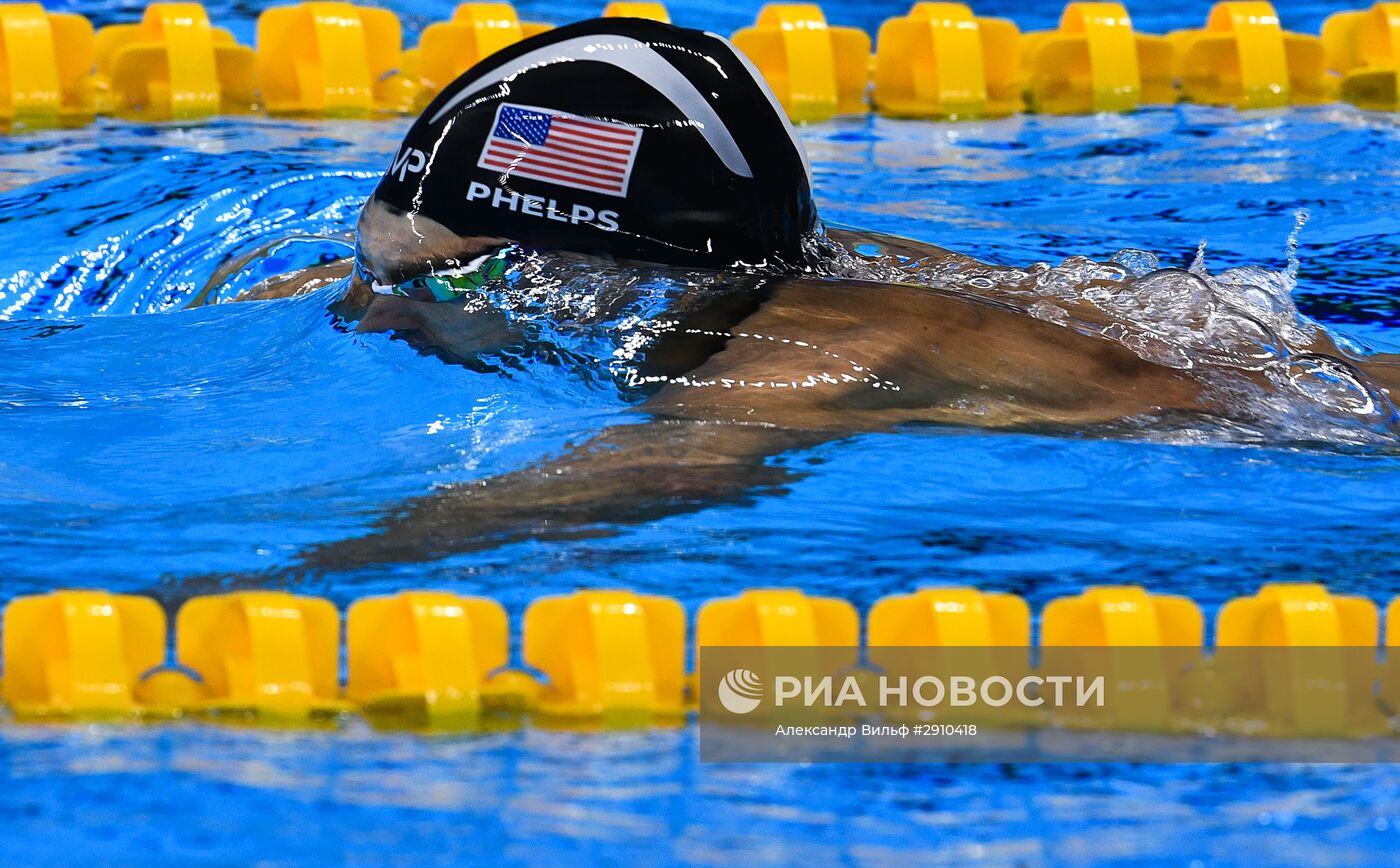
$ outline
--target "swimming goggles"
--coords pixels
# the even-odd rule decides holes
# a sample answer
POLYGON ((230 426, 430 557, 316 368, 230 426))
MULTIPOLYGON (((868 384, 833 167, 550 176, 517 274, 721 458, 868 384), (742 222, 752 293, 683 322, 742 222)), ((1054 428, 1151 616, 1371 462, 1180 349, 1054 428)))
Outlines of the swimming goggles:
POLYGON ((441 302, 459 300, 476 292, 503 277, 508 270, 511 255, 518 250, 513 244, 480 256, 459 268, 432 271, 395 284, 384 284, 361 269, 361 276, 375 293, 398 296, 416 300, 441 302))

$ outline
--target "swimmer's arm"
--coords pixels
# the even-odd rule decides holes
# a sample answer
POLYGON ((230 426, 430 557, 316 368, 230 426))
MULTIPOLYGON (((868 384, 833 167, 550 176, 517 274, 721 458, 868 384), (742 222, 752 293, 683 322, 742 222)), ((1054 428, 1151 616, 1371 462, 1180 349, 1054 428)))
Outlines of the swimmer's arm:
POLYGON ((363 536, 317 547, 305 553, 294 572, 340 571, 379 564, 420 562, 530 539, 570 539, 608 536, 619 526, 634 525, 723 503, 745 503, 755 496, 779 494, 803 475, 767 460, 787 450, 809 446, 831 436, 756 426, 656 419, 647 423, 612 427, 555 460, 537 466, 470 483, 459 484, 409 501, 363 536))
MULTIPOLYGON (((347 258, 299 269, 262 281, 230 300, 238 302, 277 299, 297 296, 316 291, 351 275, 353 271, 353 259, 347 258)), ((218 302, 217 291, 235 275, 289 240, 283 238, 269 243, 246 255, 228 260, 217 270, 189 303, 190 308, 218 302)))
POLYGON ((353 266, 350 259, 301 269, 261 282, 233 300, 237 302, 266 300, 295 297, 315 292, 351 275, 353 266))

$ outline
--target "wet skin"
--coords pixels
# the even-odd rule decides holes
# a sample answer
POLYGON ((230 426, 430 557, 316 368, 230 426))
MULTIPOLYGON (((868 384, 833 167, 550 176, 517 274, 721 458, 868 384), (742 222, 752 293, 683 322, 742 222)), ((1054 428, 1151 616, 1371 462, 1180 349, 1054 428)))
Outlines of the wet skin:
MULTIPOLYGON (((607 533, 609 528, 781 491, 801 475, 772 458, 840 437, 921 423, 1078 432, 1133 418, 1181 415, 1228 415, 1201 385, 1207 365, 1189 372, 1148 362, 1117 343, 1029 316, 1011 304, 913 285, 845 280, 768 277, 692 314, 647 354, 643 367, 659 384, 627 419, 544 464, 443 489, 406 501, 377 522, 365 536, 311 548, 283 576, 427 560, 529 538, 562 539, 607 533)), ((472 366, 478 356, 519 339, 501 311, 381 295, 357 281, 331 309, 361 332, 385 332, 445 361, 472 366)), ((955 254, 905 239, 838 231, 831 234, 849 249, 865 244, 885 253, 932 262, 955 254)), ((307 272, 253 291, 254 298, 297 294, 324 285, 325 274, 307 272)), ((1374 358, 1362 369, 1370 381, 1386 390, 1400 387, 1400 368, 1393 358, 1374 358)), ((463 241, 455 257, 468 259, 500 240, 463 241)), ((1332 340, 1322 335, 1310 351, 1341 357, 1332 340)), ((401 276, 423 265, 405 261, 395 267, 401 276)))

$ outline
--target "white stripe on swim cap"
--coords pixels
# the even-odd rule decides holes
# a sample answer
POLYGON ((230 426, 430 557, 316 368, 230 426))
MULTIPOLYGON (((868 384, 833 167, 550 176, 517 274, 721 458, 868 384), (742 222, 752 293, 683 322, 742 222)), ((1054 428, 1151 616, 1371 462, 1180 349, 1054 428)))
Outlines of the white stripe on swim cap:
POLYGON ((752 170, 729 131, 700 92, 672 65, 646 44, 627 37, 595 35, 573 38, 533 50, 509 62, 515 70, 502 75, 505 64, 496 67, 461 88, 428 122, 434 125, 482 87, 498 81, 506 81, 528 70, 560 62, 588 60, 610 64, 631 74, 663 95, 689 119, 696 122, 696 128, 728 169, 739 177, 752 178, 752 170))
POLYGON ((706 31, 706 35, 717 39, 730 49, 733 54, 746 69, 760 90, 764 94, 786 131, 791 143, 798 154, 803 165, 809 188, 813 186, 813 177, 809 156, 800 141, 784 109, 760 72, 748 57, 725 37, 706 31))

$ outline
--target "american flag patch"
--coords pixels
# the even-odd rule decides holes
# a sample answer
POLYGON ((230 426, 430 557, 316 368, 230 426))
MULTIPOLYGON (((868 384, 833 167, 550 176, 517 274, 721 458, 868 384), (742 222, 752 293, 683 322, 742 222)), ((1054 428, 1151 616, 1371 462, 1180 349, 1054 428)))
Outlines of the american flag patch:
POLYGON ((557 111, 503 103, 498 108, 494 127, 481 152, 477 166, 501 173, 614 196, 625 196, 643 130, 622 124, 588 119, 557 111))

